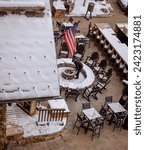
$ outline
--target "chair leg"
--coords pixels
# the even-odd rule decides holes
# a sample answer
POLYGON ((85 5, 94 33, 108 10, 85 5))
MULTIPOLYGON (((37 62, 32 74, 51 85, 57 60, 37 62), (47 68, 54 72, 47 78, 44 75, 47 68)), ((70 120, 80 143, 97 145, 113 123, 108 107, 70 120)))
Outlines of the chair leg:
POLYGON ((92 135, 91 140, 93 140, 93 137, 96 135, 98 135, 98 139, 100 137, 100 129, 99 127, 99 132, 97 133, 96 134, 97 129, 93 130, 92 133, 93 131, 92 135))
POLYGON ((97 101, 98 99, 97 95, 92 95, 97 101))
POLYGON ((78 135, 81 127, 82 126, 78 127, 77 135, 78 135))
POLYGON ((73 128, 73 130, 76 126, 77 120, 76 120, 74 125, 73 128))

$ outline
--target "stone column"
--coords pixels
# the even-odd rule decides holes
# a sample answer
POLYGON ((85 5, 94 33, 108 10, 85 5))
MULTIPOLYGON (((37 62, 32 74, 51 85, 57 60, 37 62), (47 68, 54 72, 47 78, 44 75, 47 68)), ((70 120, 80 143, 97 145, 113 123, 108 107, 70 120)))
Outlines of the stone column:
POLYGON ((0 104, 0 150, 6 150, 6 104, 0 104))

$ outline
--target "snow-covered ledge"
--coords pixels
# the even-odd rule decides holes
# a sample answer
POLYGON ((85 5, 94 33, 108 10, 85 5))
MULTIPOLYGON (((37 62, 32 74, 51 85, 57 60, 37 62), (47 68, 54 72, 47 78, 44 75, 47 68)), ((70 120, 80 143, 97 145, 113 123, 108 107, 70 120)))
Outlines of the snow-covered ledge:
POLYGON ((38 142, 42 141, 51 140, 61 135, 66 124, 67 120, 67 119, 65 116, 62 121, 51 121, 50 120, 49 125, 39 126, 35 123, 38 119, 38 113, 32 116, 30 116, 26 113, 20 108, 15 104, 12 104, 12 106, 7 106, 7 123, 6 121, 7 127, 7 138, 10 144, 16 144, 29 143, 38 142), (10 129, 10 128, 13 129, 13 135, 12 133, 10 129), (22 130, 23 128, 23 132, 22 130), (15 130, 15 134, 14 132, 15 130))

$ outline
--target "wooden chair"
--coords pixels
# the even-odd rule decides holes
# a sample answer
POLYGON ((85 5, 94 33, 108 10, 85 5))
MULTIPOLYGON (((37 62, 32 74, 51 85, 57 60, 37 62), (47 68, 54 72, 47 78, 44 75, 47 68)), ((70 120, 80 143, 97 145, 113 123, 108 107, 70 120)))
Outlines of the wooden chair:
POLYGON ((84 128, 86 132, 87 125, 88 127, 88 122, 87 118, 83 115, 81 115, 77 113, 77 118, 74 124, 73 129, 75 128, 79 131, 77 131, 77 136, 80 130, 80 128, 84 128))
POLYGON ((118 128, 119 128, 120 132, 123 127, 123 125, 126 115, 125 115, 121 113, 122 114, 113 114, 112 123, 114 124, 113 131, 113 133, 115 129, 118 128))
POLYGON ((111 52, 111 58, 110 56, 109 63, 110 65, 114 65, 116 61, 117 56, 118 56, 117 52, 113 50, 112 54, 111 52))
POLYGON ((91 56, 87 56, 86 61, 85 59, 85 64, 89 66, 90 68, 94 68, 95 65, 96 67, 96 63, 97 63, 99 59, 99 55, 98 52, 93 52, 91 56))
POLYGON ((112 75, 112 71, 113 71, 112 68, 108 69, 107 73, 106 71, 102 71, 102 72, 98 74, 97 78, 102 81, 105 82, 109 80, 112 75))
POLYGON ((76 51, 73 57, 75 58, 73 59, 80 60, 80 62, 83 58, 85 53, 85 45, 83 44, 78 44, 77 50, 76 51))
POLYGON ((74 20, 71 16, 68 21, 71 23, 73 23, 74 20))
POLYGON ((59 52, 59 56, 58 54, 59 58, 68 58, 69 54, 69 52, 68 48, 66 44, 66 42, 63 42, 61 45, 60 51, 59 52))
POLYGON ((103 115, 104 119, 109 120, 111 119, 112 114, 109 110, 109 107, 105 107, 103 104, 99 112, 101 115, 102 117, 103 115))
POLYGON ((83 109, 87 109, 91 108, 91 107, 90 103, 86 102, 88 103, 82 103, 82 111, 83 109))
POLYGON ((61 28, 63 28, 62 25, 63 27, 62 22, 60 22, 56 21, 56 27, 58 28, 59 32, 62 32, 63 29, 61 28))
POLYGON ((103 51, 104 47, 105 43, 106 45, 106 40, 103 35, 101 35, 99 45, 99 50, 103 51))
POLYGON ((89 101, 90 101, 90 96, 91 96, 97 100, 98 99, 97 96, 98 91, 99 93, 99 88, 95 87, 89 88, 88 87, 86 88, 85 89, 82 94, 85 99, 89 101))
POLYGON ((80 93, 79 90, 75 89, 69 89, 65 92, 66 100, 69 98, 67 97, 74 98, 76 102, 77 100, 77 99, 80 93))
POLYGON ((113 96, 108 96, 106 97, 105 98, 105 102, 110 103, 112 103, 113 99, 113 96))
POLYGON ((89 130, 91 130, 92 131, 91 140, 93 140, 94 136, 97 135, 99 139, 100 135, 101 128, 102 126, 98 120, 97 118, 95 121, 91 121, 89 124, 89 130))
POLYGON ((116 75, 120 75, 121 76, 123 72, 125 65, 124 61, 122 59, 121 61, 117 70, 117 71, 116 75))
POLYGON ((110 60, 112 56, 112 54, 114 50, 111 45, 109 45, 108 50, 105 56, 106 56, 107 59, 110 60))
POLYGON ((97 46, 99 43, 102 35, 99 30, 97 30, 95 36, 95 44, 93 44, 97 46))
POLYGON ((102 59, 104 60, 100 60, 102 61, 96 65, 98 66, 94 66, 93 70, 95 75, 97 76, 103 69, 104 71, 107 66, 107 60, 106 59, 102 59))
POLYGON ((113 68, 116 70, 118 69, 121 62, 121 57, 118 55, 115 61, 113 68))
POLYGON ((96 89, 97 88, 100 93, 102 94, 102 90, 105 89, 106 91, 106 86, 108 85, 110 81, 106 81, 106 82, 101 83, 103 82, 98 82, 94 85, 96 89))
POLYGON ((105 101, 103 106, 104 106, 105 109, 109 109, 108 103, 112 103, 113 101, 113 96, 107 96, 106 98, 105 96, 105 101))

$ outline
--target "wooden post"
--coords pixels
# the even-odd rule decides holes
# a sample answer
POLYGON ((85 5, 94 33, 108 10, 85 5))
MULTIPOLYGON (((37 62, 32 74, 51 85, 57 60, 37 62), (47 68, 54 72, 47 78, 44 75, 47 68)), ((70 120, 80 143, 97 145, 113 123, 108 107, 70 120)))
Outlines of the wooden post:
POLYGON ((6 104, 0 104, 0 150, 6 150, 7 149, 6 146, 7 148, 6 135, 6 104))
POLYGON ((86 3, 86 0, 84 0, 83 5, 84 7, 86 3))

